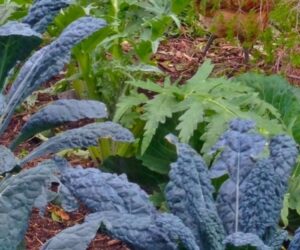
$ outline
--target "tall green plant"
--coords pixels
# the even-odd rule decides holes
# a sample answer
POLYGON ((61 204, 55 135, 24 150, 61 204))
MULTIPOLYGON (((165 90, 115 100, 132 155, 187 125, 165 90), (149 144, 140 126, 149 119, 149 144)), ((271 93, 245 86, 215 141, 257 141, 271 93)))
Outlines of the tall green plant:
POLYGON ((223 78, 209 78, 214 66, 208 61, 201 66, 196 74, 182 85, 177 83, 173 83, 167 78, 162 86, 155 83, 150 80, 146 81, 133 80, 128 82, 131 86, 153 92, 155 94, 154 98, 147 98, 145 94, 137 94, 135 90, 128 97, 124 96, 118 104, 118 109, 115 116, 115 121, 120 121, 125 124, 134 123, 135 120, 127 121, 132 118, 131 112, 140 112, 140 119, 145 122, 144 132, 141 138, 140 155, 144 155, 160 124, 164 124, 168 119, 178 113, 178 124, 176 128, 181 141, 185 142, 189 142, 195 132, 203 123, 205 126, 205 131, 201 137, 204 142, 202 149, 203 152, 208 152, 208 150, 223 130, 227 121, 235 117, 250 117, 257 121, 258 125, 263 132, 272 134, 286 129, 280 118, 280 114, 277 109, 264 100, 258 97, 256 91, 252 88, 241 82, 237 82, 223 78))
MULTIPOLYGON (((76 16, 88 14, 106 19, 109 23, 108 27, 82 44, 74 50, 74 56, 76 64, 69 67, 68 74, 72 79, 73 86, 81 96, 101 100, 107 103, 112 116, 115 111, 115 106, 119 98, 126 89, 126 85, 125 81, 129 79, 140 79, 162 73, 155 66, 151 57, 156 51, 160 42, 164 37, 166 31, 175 25, 179 26, 180 24, 177 14, 181 12, 185 5, 182 1, 174 0, 165 0, 161 1, 155 0, 148 1, 140 0, 113 0, 109 1, 91 1, 88 6, 84 1, 77 1, 77 5, 73 5, 57 18, 55 22, 56 26, 61 29, 76 16)), ((54 27, 52 34, 56 32, 54 27)))

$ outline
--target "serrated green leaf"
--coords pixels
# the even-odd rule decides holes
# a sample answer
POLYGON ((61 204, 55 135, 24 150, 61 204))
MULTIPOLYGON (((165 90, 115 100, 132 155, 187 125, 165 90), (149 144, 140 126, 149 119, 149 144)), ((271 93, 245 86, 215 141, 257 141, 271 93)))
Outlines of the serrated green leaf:
POLYGON ((129 96, 125 96, 120 99, 117 105, 117 109, 114 116, 113 121, 117 122, 120 121, 120 120, 124 114, 132 108, 140 105, 147 102, 148 98, 143 94, 140 94, 134 91, 133 90, 129 96))
POLYGON ((225 113, 220 113, 210 117, 209 122, 206 127, 205 132, 201 137, 201 138, 204 142, 201 152, 205 154, 209 152, 210 151, 212 146, 216 143, 218 139, 221 135, 226 129, 227 127, 227 123, 232 117, 229 116, 225 113))
POLYGON ((179 119, 180 122, 176 128, 176 129, 180 131, 179 136, 180 140, 183 142, 188 143, 189 140, 197 127, 198 123, 202 122, 204 118, 204 111, 203 104, 200 102, 194 101, 190 106, 179 119))
POLYGON ((212 72, 212 71, 214 67, 210 60, 206 60, 197 71, 195 75, 190 79, 186 82, 186 84, 189 89, 193 89, 193 85, 194 86, 198 84, 202 81, 206 80, 212 72))
POLYGON ((162 94, 156 96, 145 105, 145 112, 142 117, 142 119, 146 121, 145 127, 144 129, 145 131, 141 147, 141 154, 145 154, 144 153, 148 147, 160 123, 165 123, 166 119, 167 118, 171 118, 173 113, 173 108, 176 104, 177 103, 175 97, 174 97, 170 95, 162 94))
POLYGON ((163 90, 162 86, 161 88, 157 83, 155 83, 148 79, 147 81, 135 80, 126 81, 128 82, 127 83, 135 87, 144 89, 158 93, 161 93, 163 90))

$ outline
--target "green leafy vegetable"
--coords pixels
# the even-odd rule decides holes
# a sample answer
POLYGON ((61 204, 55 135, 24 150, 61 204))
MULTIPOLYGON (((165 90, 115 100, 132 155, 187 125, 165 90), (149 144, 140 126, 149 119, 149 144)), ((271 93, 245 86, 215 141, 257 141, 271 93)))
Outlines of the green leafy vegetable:
POLYGON ((170 182, 167 184, 165 192, 168 205, 172 213, 182 219, 185 225, 191 229, 201 249, 214 250, 222 249, 223 241, 225 237, 225 232, 220 219, 219 219, 212 194, 213 190, 206 165, 200 156, 191 148, 187 144, 178 143, 176 138, 170 135, 167 138, 176 145, 178 157, 177 161, 171 164, 171 170, 169 174, 170 182))
POLYGON ((17 175, 8 178, 0 183, 0 218, 3 223, 0 224, 0 243, 2 249, 15 250, 22 241, 27 228, 29 218, 36 199, 42 191, 42 187, 45 186, 51 172, 46 163, 45 163, 35 168, 23 171, 17 175))
POLYGON ((0 173, 1 175, 7 172, 9 172, 18 164, 18 160, 11 151, 7 148, 1 145, 0 146, 0 173))
POLYGON ((29 24, 33 29, 40 33, 42 33, 46 30, 47 26, 51 23, 60 10, 68 6, 71 2, 70 0, 35 0, 29 11, 28 15, 23 19, 23 23, 29 24))
POLYGON ((91 146, 97 146, 100 138, 110 138, 114 141, 129 142, 133 142, 133 137, 130 131, 124 128, 118 124, 111 122, 106 122, 102 123, 93 123, 80 128, 69 130, 51 138, 32 151, 31 153, 21 160, 20 165, 24 165, 25 163, 29 161, 45 154, 54 153, 58 152, 64 149, 73 148, 85 148, 91 146))
POLYGON ((21 69, 17 78, 13 84, 7 97, 7 105, 3 113, 1 121, 0 132, 1 133, 5 130, 9 122, 16 107, 27 97, 42 84, 51 79, 52 77, 57 75, 63 68, 70 58, 70 50, 74 46, 93 33, 107 25, 104 20, 90 17, 82 17, 71 24, 65 29, 58 39, 47 46, 38 51, 31 57, 28 60, 21 69))
POLYGON ((59 100, 52 103, 31 116, 20 132, 20 134, 15 140, 10 147, 14 149, 17 145, 33 136, 38 133, 65 123, 67 122, 76 121, 86 118, 103 118, 107 117, 107 113, 105 105, 102 103, 97 101, 81 100, 73 100, 70 99, 66 100, 59 100))
POLYGON ((41 250, 55 250, 53 249, 62 250, 66 250, 70 249, 75 250, 82 250, 87 248, 92 240, 95 236, 97 232, 100 225, 99 219, 97 220, 88 220, 81 224, 78 224, 72 227, 66 229, 57 234, 57 235, 49 240, 42 246, 41 250))

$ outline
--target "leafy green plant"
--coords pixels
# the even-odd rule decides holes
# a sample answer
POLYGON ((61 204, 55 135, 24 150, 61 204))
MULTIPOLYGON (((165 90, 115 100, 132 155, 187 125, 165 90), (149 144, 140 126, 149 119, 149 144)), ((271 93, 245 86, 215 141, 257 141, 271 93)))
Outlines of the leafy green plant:
MULTIPOLYGON (((80 167, 72 167, 62 158, 46 161, 35 168, 23 171, 2 181, 0 187, 1 193, 0 204, 13 223, 15 219, 13 213, 18 213, 19 219, 16 230, 8 235, 9 229, 3 224, 0 228, 0 234, 5 236, 2 246, 7 246, 7 249, 15 249, 22 239, 27 223, 31 208, 37 204, 37 197, 46 201, 41 205, 45 206, 53 193, 49 189, 49 179, 60 184, 59 192, 54 196, 60 200, 67 211, 77 210, 77 200, 86 205, 93 213, 87 216, 84 223, 66 229, 46 242, 41 249, 86 249, 98 230, 103 231, 125 242, 133 249, 177 249, 181 247, 192 250, 203 249, 280 249, 288 234, 277 227, 278 220, 289 175, 296 161, 298 153, 295 142, 289 136, 281 135, 271 138, 269 145, 270 156, 259 156, 266 146, 266 139, 254 131, 254 122, 245 120, 232 120, 229 129, 222 136, 212 150, 224 149, 209 171, 202 158, 188 144, 180 143, 175 136, 169 135, 167 139, 177 147, 177 161, 172 163, 169 175, 170 181, 165 189, 169 209, 171 213, 162 213, 156 210, 148 199, 148 195, 135 184, 128 182, 126 176, 104 173, 97 169, 84 169, 80 167), (223 167, 221 163, 225 164, 229 179, 222 185, 215 202, 213 194, 214 190, 210 178, 211 173, 223 167), (5 201, 11 201, 14 205, 24 203, 21 209, 4 209, 5 201), (37 184, 28 191, 28 183, 33 181, 37 184), (16 192, 23 198, 18 198, 18 203, 14 203, 16 192)), ((288 249, 298 249, 298 235, 288 249)))
MULTIPOLYGON (((1 249, 22 249, 22 243, 31 211, 34 206, 39 207, 40 211, 44 211, 45 198, 51 179, 51 175, 54 165, 50 162, 45 162, 36 168, 19 172, 23 165, 30 160, 45 154, 54 153, 67 148, 84 148, 97 145, 100 138, 110 138, 114 141, 121 142, 132 142, 133 138, 132 134, 126 129, 117 124, 111 122, 93 123, 77 129, 69 130, 51 138, 21 159, 16 158, 13 153, 1 145, 1 155, 0 172, 2 179, 0 183, 1 201, 1 218, 7 222, 0 225, 1 243, 1 249), (15 209, 16 213, 8 214, 15 209)), ((106 25, 105 20, 89 17, 82 17, 70 24, 62 33, 59 38, 49 45, 34 53, 21 68, 7 95, 1 95, 1 128, 3 134, 17 106, 27 97, 42 84, 58 74, 70 58, 70 51, 73 46, 92 34, 106 25)), ((24 127, 20 135, 10 147, 13 148, 23 141, 42 131, 58 126, 66 122, 89 118, 97 119, 107 117, 107 111, 105 105, 97 101, 75 100, 58 100, 41 110, 31 117, 24 127)), ((63 204, 67 204, 72 201, 64 195, 63 204)), ((14 29, 24 24, 13 23, 14 29)), ((61 188, 61 193, 68 193, 67 189, 61 188)), ((28 25, 23 26, 29 29, 28 25)))
MULTIPOLYGON (((42 212, 49 201, 56 199, 66 211, 75 211, 78 207, 78 201, 86 205, 93 213, 86 218, 84 223, 67 229, 45 243, 42 249, 85 249, 99 229, 125 242, 134 249, 177 249, 182 246, 188 249, 239 249, 243 247, 258 249, 279 249, 286 238, 286 232, 278 229, 277 225, 284 194, 287 190, 287 182, 298 155, 296 145, 290 137, 282 135, 273 137, 269 140, 254 132, 254 122, 235 120, 230 123, 230 129, 218 140, 221 131, 214 135, 221 122, 224 129, 233 117, 253 117, 257 122, 260 130, 264 135, 275 134, 285 130, 279 111, 258 97, 253 88, 245 86, 239 82, 229 81, 225 79, 208 79, 212 66, 207 62, 184 87, 165 81, 164 86, 158 86, 152 82, 132 81, 131 84, 141 88, 145 83, 146 88, 159 94, 149 101, 146 95, 134 92, 123 110, 115 115, 128 124, 137 119, 141 109, 144 115, 137 124, 143 129, 145 122, 147 150, 151 149, 151 141, 155 139, 162 126, 176 118, 181 122, 174 127, 179 131, 180 140, 192 143, 197 130, 206 131, 206 137, 202 137, 204 151, 208 152, 212 145, 216 144, 211 151, 220 153, 209 172, 204 161, 188 144, 180 143, 176 137, 168 136, 169 141, 177 148, 177 161, 172 164, 169 174, 170 181, 164 189, 168 208, 171 213, 162 213, 156 210, 145 192, 137 185, 128 181, 125 175, 108 174, 96 169, 73 168, 64 160, 59 158, 41 163, 38 167, 27 170, 21 169, 31 160, 46 154, 56 153, 67 148, 84 148, 98 145, 100 139, 129 143, 134 141, 132 133, 118 124, 111 122, 93 123, 80 128, 66 131, 49 139, 21 159, 16 158, 10 150, 4 147, 0 147, 0 173, 3 178, 0 183, 0 208, 3 221, 9 221, 0 225, 0 240, 2 249, 20 249, 28 223, 32 208, 37 206, 42 212), (210 178, 226 174, 230 178, 221 186, 215 202, 213 187, 210 178), (53 192, 50 187, 53 182, 60 184, 58 192, 53 192), (190 124, 193 114, 197 114, 201 117, 190 124), (133 111, 138 115, 124 116, 133 111), (210 142, 203 141, 214 136, 210 142), (265 147, 268 140, 270 147, 265 147), (172 104, 169 108, 166 104, 172 104), (275 119, 269 122, 269 118, 275 119)), ((2 97, 3 116, 0 130, 4 131, 16 107, 41 84, 57 74, 70 59, 70 51, 73 46, 105 26, 104 20, 88 17, 83 17, 72 23, 54 42, 35 53, 22 67, 9 93, 2 97)), ((104 119, 107 115, 104 104, 93 101, 64 100, 55 102, 32 116, 11 146, 12 149, 21 142, 42 131, 65 122, 86 118, 104 119)), ((298 232, 289 249, 297 249, 298 232)), ((145 149, 145 142, 141 141, 141 149, 145 149)))
POLYGON ((290 134, 292 135, 297 143, 300 143, 300 118, 298 114, 300 113, 300 101, 299 90, 296 86, 291 86, 288 81, 281 76, 277 75, 272 75, 268 76, 260 74, 250 73, 240 75, 236 79, 246 84, 250 87, 254 89, 259 95, 259 97, 277 109, 281 116, 282 123, 284 123, 288 129, 290 134))
MULTIPOLYGON (((300 145, 300 119, 299 115, 300 111, 300 106, 299 89, 296 87, 290 85, 283 77, 275 75, 267 76, 258 74, 250 73, 237 76, 237 80, 243 82, 249 86, 249 87, 254 88, 261 98, 276 108, 281 115, 281 119, 296 142, 300 145)), ((285 225, 288 226, 288 221, 289 213, 288 208, 296 210, 298 214, 300 214, 299 205, 300 207, 300 202, 298 198, 299 186, 299 160, 298 164, 290 180, 289 190, 285 198, 285 207, 283 210, 282 218, 285 225)))
POLYGON ((261 40, 264 46, 265 54, 265 59, 267 62, 276 63, 276 65, 282 64, 280 65, 284 67, 281 71, 283 74, 286 65, 291 65, 295 67, 299 67, 300 63, 298 54, 297 49, 299 45, 299 2, 298 0, 276 0, 273 8, 270 14, 270 26, 261 36, 261 40))
POLYGON ((198 145, 202 143, 202 153, 208 153, 209 149, 216 141, 218 137, 224 130, 227 122, 235 117, 246 118, 250 118, 256 121, 260 129, 267 134, 274 134, 287 129, 281 120, 279 111, 257 95, 255 89, 248 86, 242 82, 233 81, 223 78, 209 78, 213 67, 209 61, 208 61, 201 66, 196 74, 182 85, 177 83, 173 83, 167 78, 162 86, 155 83, 150 80, 146 81, 133 80, 127 82, 132 86, 155 93, 154 98, 148 98, 144 93, 137 93, 134 89, 129 96, 124 96, 118 104, 118 109, 113 120, 118 121, 125 125, 129 124, 133 127, 142 120, 145 124, 144 131, 140 137, 140 154, 143 155, 147 150, 160 125, 166 123, 168 118, 175 118, 178 123, 174 132, 179 134, 179 139, 183 142, 191 142, 193 135, 197 134, 197 130, 201 132, 198 141, 198 145), (131 115, 135 113, 139 115, 131 115))
POLYGON ((104 18, 108 23, 108 27, 73 50, 73 54, 75 59, 74 63, 69 66, 67 74, 72 80, 72 84, 81 98, 97 99, 106 102, 111 118, 115 111, 115 106, 119 98, 127 88, 126 80, 131 79, 141 79, 145 77, 154 77, 162 73, 151 59, 151 57, 156 51, 160 42, 164 37, 166 31, 175 24, 179 26, 180 22, 177 17, 184 7, 183 1, 173 0, 153 0, 149 1, 139 0, 123 0, 119 1, 113 0, 103 1, 90 1, 87 6, 86 1, 77 1, 77 4, 71 6, 62 14, 55 19, 55 24, 49 31, 52 35, 64 28, 68 23, 82 15, 90 14, 94 16, 104 18))

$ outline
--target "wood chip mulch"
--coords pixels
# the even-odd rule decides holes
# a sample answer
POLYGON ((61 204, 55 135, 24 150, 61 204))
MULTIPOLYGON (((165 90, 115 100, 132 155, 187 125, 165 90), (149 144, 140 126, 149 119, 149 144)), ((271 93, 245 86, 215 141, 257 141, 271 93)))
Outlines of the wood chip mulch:
MULTIPOLYGON (((160 69, 170 75, 173 80, 181 78, 182 81, 189 79, 196 72, 198 68, 206 59, 210 59, 215 66, 213 72, 214 76, 224 76, 231 77, 244 72, 252 71, 270 74, 283 74, 288 79, 290 83, 300 87, 300 67, 292 66, 289 56, 289 53, 280 49, 276 52, 276 61, 272 64, 265 62, 262 53, 260 57, 251 59, 248 65, 245 65, 243 61, 243 52, 241 47, 235 46, 223 39, 217 39, 210 48, 205 56, 204 56, 202 52, 207 42, 207 38, 193 38, 186 36, 175 38, 170 38, 162 42, 153 58, 157 63, 160 69)), ((253 52, 259 53, 260 46, 256 45, 253 50, 253 52)), ((299 54, 300 52, 300 45, 299 47, 299 54)))

